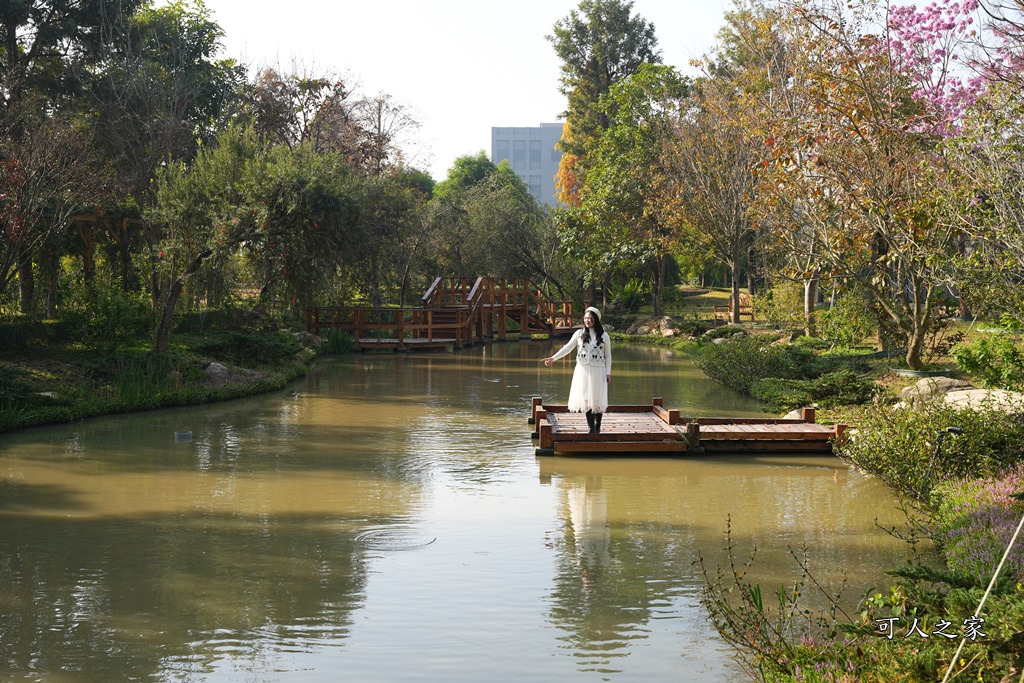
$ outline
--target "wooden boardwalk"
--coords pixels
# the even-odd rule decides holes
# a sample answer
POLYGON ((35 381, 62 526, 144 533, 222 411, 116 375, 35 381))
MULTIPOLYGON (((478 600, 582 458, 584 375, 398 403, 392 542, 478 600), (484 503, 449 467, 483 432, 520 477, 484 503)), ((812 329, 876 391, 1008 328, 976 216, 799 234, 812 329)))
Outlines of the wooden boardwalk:
POLYGON ((680 415, 678 410, 665 409, 661 398, 653 398, 651 405, 612 405, 604 415, 601 434, 589 434, 584 413, 570 413, 566 405, 544 405, 541 397, 532 398, 530 421, 536 428, 532 435, 537 441, 536 456, 558 455, 649 454, 697 455, 721 452, 783 452, 830 453, 833 441, 843 436, 847 425, 826 426, 814 423, 814 409, 804 409, 802 419, 762 418, 697 418, 680 415))

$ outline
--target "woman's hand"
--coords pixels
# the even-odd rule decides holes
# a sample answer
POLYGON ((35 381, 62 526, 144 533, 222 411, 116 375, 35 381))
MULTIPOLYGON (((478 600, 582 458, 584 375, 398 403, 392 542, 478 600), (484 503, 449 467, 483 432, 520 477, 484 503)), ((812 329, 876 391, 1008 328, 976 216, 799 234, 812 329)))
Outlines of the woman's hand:
POLYGON ((606 380, 607 384, 610 384, 611 382, 611 375, 609 374, 607 375, 606 376, 606 380))
POLYGON ((553 360, 551 357, 547 357, 542 360, 545 366, 551 367, 553 360))

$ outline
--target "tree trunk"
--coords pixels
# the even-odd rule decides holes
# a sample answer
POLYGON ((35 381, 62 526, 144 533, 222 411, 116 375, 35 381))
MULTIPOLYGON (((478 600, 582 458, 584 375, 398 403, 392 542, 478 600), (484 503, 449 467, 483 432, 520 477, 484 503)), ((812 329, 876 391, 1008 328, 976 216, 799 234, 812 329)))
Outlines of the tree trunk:
POLYGON ((757 295, 758 289, 755 273, 755 249, 753 245, 748 247, 747 254, 747 283, 748 294, 752 298, 757 295))
POLYGON ((740 324, 740 307, 739 284, 739 259, 737 258, 730 263, 731 275, 731 303, 732 323, 736 324, 740 324))
POLYGON ((908 367, 912 370, 922 370, 924 366, 922 354, 925 336, 923 329, 919 327, 912 332, 908 337, 905 360, 908 367))
POLYGON ((29 315, 32 311, 34 300, 35 285, 32 259, 31 255, 26 254, 20 257, 18 263, 18 269, 20 292, 20 309, 23 314, 29 315))
POLYGON ((818 279, 814 277, 804 281, 804 327, 805 335, 809 337, 816 337, 816 316, 815 311, 817 296, 817 291, 818 279))
POLYGON ((664 285, 666 265, 666 257, 662 254, 657 257, 655 268, 655 277, 652 295, 652 299, 653 315, 660 316, 663 314, 662 305, 662 300, 664 285))
POLYGON ((159 353, 165 353, 169 348, 169 337, 176 305, 188 277, 199 269, 205 259, 213 253, 211 249, 206 249, 198 254, 180 276, 173 281, 167 290, 160 312, 160 318, 156 334, 155 351, 159 353))
POLYGON ((78 233, 82 241, 83 249, 83 279, 86 285, 92 284, 95 273, 95 237, 93 227, 87 224, 78 224, 78 233))

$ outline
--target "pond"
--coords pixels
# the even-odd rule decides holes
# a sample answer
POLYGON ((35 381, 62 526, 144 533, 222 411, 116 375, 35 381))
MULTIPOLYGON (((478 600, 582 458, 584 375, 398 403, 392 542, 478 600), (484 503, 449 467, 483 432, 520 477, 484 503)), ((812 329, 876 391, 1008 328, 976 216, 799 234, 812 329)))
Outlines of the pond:
MULTIPOLYGON (((812 569, 823 581, 849 580, 853 603, 867 587, 888 585, 883 570, 901 564, 905 549, 877 525, 900 522, 894 497, 883 485, 830 457, 792 455, 671 458, 535 458, 528 422, 530 396, 562 403, 568 391, 572 361, 541 366, 557 342, 527 341, 483 345, 454 353, 361 354, 323 362, 303 380, 276 394, 198 407, 100 418, 0 436, 0 680, 64 682, 157 681, 593 681, 738 680, 742 672, 699 604, 703 580, 696 558, 723 563, 727 519, 743 557, 757 545, 756 572, 768 590, 800 576, 789 549, 807 545, 812 569)), ((613 403, 649 403, 653 396, 695 415, 762 415, 757 404, 711 382, 686 358, 661 349, 617 346, 611 397, 613 403)))

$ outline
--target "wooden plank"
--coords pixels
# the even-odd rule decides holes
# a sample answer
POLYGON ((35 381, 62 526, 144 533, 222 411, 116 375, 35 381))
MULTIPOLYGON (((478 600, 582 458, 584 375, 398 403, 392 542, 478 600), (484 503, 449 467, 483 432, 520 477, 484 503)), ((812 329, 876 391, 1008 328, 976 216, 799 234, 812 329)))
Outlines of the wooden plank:
POLYGON ((806 424, 806 420, 798 419, 772 418, 742 417, 694 417, 684 416, 679 419, 684 422, 696 421, 703 425, 736 424, 806 424))
MULTIPOLYGON (((605 414, 606 416, 612 413, 648 413, 652 411, 652 405, 609 405, 608 410, 605 414)), ((544 407, 551 413, 569 413, 568 406, 564 404, 546 404, 544 407)), ((583 415, 583 413, 578 414, 583 415)))
POLYGON ((586 442, 590 443, 605 442, 645 441, 650 442, 675 441, 683 442, 681 435, 656 432, 640 432, 614 433, 602 431, 598 434, 589 434, 584 431, 574 433, 566 432, 552 433, 552 440, 556 442, 586 442))
POLYGON ((834 435, 834 431, 822 425, 804 425, 804 429, 795 428, 795 426, 788 426, 784 428, 768 429, 752 427, 744 425, 715 425, 706 427, 702 425, 700 436, 702 440, 803 440, 826 441, 834 435))
POLYGON ((726 440, 728 441, 702 441, 701 445, 706 453, 721 453, 740 452, 744 453, 773 452, 805 452, 819 454, 832 452, 831 442, 825 441, 761 440, 751 441, 726 440))
POLYGON ((682 442, 664 442, 637 441, 633 442, 555 442, 554 449, 556 453, 626 453, 659 452, 686 452, 686 445, 682 442))

